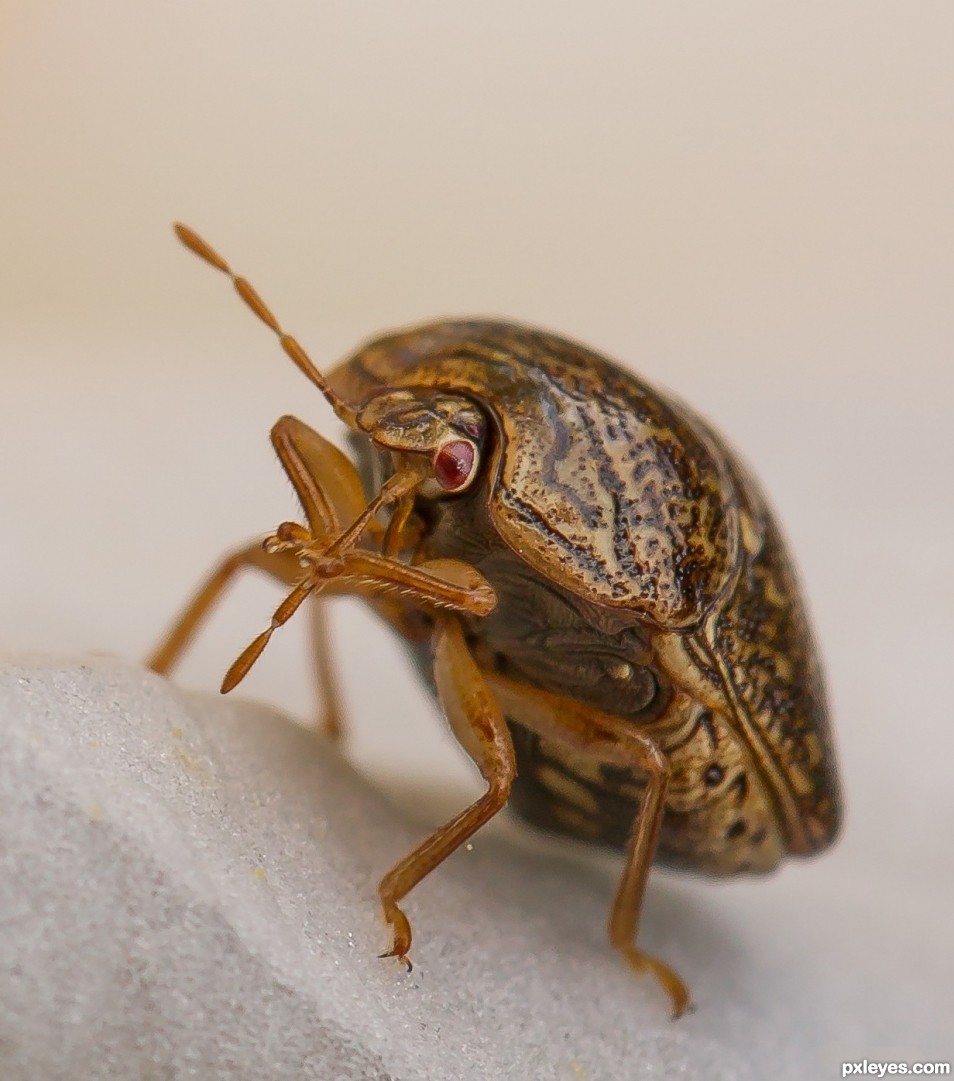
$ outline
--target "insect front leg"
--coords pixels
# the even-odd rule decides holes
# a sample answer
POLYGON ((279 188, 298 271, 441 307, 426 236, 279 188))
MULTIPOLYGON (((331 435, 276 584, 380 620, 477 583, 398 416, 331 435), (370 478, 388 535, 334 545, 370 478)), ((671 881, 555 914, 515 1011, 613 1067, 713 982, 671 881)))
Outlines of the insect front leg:
MULTIPOLYGON (((222 683, 223 694, 231 690, 247 675, 278 628, 282 627, 307 598, 318 593, 350 593, 368 597, 381 615, 400 631, 406 630, 405 613, 412 607, 485 616, 496 605, 496 595, 484 577, 466 563, 452 560, 435 560, 411 566, 395 558, 418 537, 419 523, 413 515, 413 493, 425 478, 418 465, 393 473, 371 499, 367 499, 355 466, 329 442, 294 417, 286 416, 277 422, 272 431, 272 443, 303 505, 309 528, 287 521, 264 544, 265 553, 294 557, 301 571, 290 593, 275 611, 267 629, 257 636, 229 668, 222 683), (391 521, 386 529, 376 520, 379 510, 392 508, 391 521)), ((319 668, 326 663, 326 654, 318 653, 319 668)))
MULTIPOLYGON (((273 426, 271 437, 274 448, 300 499, 313 537, 331 542, 341 531, 343 522, 350 522, 365 506, 366 500, 360 478, 350 460, 335 446, 296 418, 286 415, 273 426)), ((245 567, 256 567, 287 587, 295 586, 302 578, 302 569, 296 556, 289 552, 265 552, 260 539, 227 556, 199 589, 168 633, 146 662, 148 668, 167 675, 179 659, 202 623, 231 581, 245 567)), ((320 726, 327 735, 338 739, 342 730, 342 711, 331 659, 325 613, 319 602, 312 606, 312 626, 320 726)))
POLYGON ((368 501, 359 475, 353 463, 331 442, 293 416, 284 416, 275 423, 270 434, 274 449, 301 502, 312 536, 317 543, 324 539, 329 542, 338 537, 344 527, 360 516, 368 501))
POLYGON ((484 795, 435 832, 393 868, 382 880, 378 888, 384 916, 392 931, 391 947, 383 956, 396 956, 411 967, 407 957, 412 938, 409 921, 398 904, 408 892, 505 806, 516 772, 514 750, 505 720, 479 669, 470 654, 458 620, 446 617, 439 624, 435 634, 434 671, 439 697, 455 735, 478 767, 487 785, 484 795))
POLYGON ((504 712, 542 737, 597 762, 624 766, 642 773, 646 781, 627 851, 625 867, 611 909, 609 931, 610 941, 636 972, 652 971, 671 998, 674 1017, 681 1016, 689 1006, 689 994, 682 980, 669 966, 639 949, 636 944, 640 915, 648 874, 656 848, 670 772, 667 760, 652 739, 618 718, 569 699, 517 683, 495 673, 487 672, 487 682, 504 712))

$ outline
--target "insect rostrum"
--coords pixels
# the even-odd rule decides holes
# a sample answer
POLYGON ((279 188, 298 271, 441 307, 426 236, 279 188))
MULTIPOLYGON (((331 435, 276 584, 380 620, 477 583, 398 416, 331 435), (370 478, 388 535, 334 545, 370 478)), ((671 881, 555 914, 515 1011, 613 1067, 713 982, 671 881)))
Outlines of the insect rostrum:
POLYGON ((268 540, 236 550, 210 577, 149 663, 156 671, 168 671, 229 578, 243 566, 257 566, 291 589, 267 627, 231 666, 222 688, 228 691, 246 674, 271 636, 307 600, 312 613, 327 732, 339 734, 341 723, 322 615, 324 596, 356 593, 416 649, 430 669, 445 716, 487 783, 484 795, 395 866, 378 886, 393 955, 407 961, 412 931, 400 904, 406 893, 505 805, 541 828, 623 851, 626 864, 610 914, 610 941, 635 970, 654 972, 680 1014, 690 999, 677 973, 635 945, 643 894, 651 861, 715 875, 771 871, 785 855, 809 855, 826 847, 837 833, 840 804, 820 665, 789 558, 760 490, 726 444, 694 413, 603 357, 557 336, 503 322, 446 320, 374 339, 324 377, 248 284, 193 232, 177 225, 179 239, 232 280, 243 299, 278 336, 286 353, 322 392, 351 432, 360 468, 302 421, 285 416, 272 428, 272 443, 301 500, 306 524, 284 522, 268 540), (377 477, 370 491, 360 477, 377 477))

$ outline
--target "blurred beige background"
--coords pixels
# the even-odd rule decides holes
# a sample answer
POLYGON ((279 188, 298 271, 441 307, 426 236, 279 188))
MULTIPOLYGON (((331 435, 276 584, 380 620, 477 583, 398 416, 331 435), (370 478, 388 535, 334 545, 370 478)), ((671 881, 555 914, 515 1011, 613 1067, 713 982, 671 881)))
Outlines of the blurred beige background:
MULTIPOLYGON (((379 329, 444 314, 492 313, 549 326, 620 358, 706 412, 750 460, 770 491, 803 572, 830 673, 850 814, 844 849, 923 878, 954 859, 936 829, 950 823, 952 542, 951 344, 954 339, 954 5, 939 2, 590 4, 241 2, 161 5, 6 1, 0 12, 0 647, 143 656, 197 581, 224 550, 296 513, 290 490, 269 451, 268 427, 284 411, 336 432, 330 412, 224 283, 175 244, 168 223, 179 217, 196 227, 256 284, 284 322, 325 366, 379 329)), ((340 603, 334 616, 358 759, 371 770, 459 780, 470 776, 393 644, 355 604, 340 603)), ((249 579, 227 601, 182 671, 184 682, 213 688, 238 650, 264 625, 277 594, 249 579)), ((310 703, 303 626, 290 626, 275 639, 245 690, 305 716, 310 703)))

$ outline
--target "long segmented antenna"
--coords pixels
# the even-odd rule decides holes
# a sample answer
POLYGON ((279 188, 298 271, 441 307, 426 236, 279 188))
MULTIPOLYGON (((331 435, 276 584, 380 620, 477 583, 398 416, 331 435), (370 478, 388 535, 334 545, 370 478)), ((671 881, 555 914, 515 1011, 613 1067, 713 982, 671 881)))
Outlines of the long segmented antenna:
POLYGON ((231 665, 224 678, 220 690, 221 694, 227 694, 244 679, 267 645, 275 630, 284 625, 321 583, 316 577, 307 577, 300 582, 285 598, 275 611, 268 628, 254 639, 231 665))
POLYGON ((341 420, 351 428, 356 429, 356 410, 333 390, 295 338, 285 332, 253 286, 243 277, 236 275, 227 262, 193 230, 181 223, 174 223, 174 229, 181 242, 196 255, 231 279, 238 294, 248 307, 276 334, 284 351, 308 379, 319 389, 341 420))

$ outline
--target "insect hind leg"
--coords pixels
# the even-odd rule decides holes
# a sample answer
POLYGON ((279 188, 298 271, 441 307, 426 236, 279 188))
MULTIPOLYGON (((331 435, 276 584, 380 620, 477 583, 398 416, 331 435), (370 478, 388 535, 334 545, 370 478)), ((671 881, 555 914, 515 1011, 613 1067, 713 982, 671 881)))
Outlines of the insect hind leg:
POLYGON ((541 737, 591 761, 629 767, 646 779, 627 848, 625 865, 610 912, 609 940, 635 972, 651 971, 670 997, 674 1018, 682 1015, 690 1006, 689 992, 678 974, 666 964, 644 952, 636 944, 641 910, 649 871, 657 845, 669 779, 669 763, 651 738, 625 721, 568 698, 522 685, 493 672, 485 672, 488 684, 506 714, 541 737))

